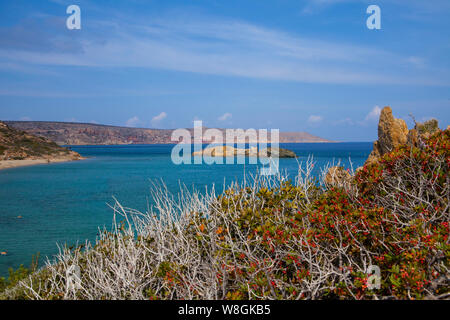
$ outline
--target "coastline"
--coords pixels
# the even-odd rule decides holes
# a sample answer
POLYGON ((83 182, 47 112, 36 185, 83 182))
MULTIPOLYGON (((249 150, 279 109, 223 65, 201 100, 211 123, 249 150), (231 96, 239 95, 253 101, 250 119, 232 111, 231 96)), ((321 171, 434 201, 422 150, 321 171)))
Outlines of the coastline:
MULTIPOLYGON (((149 146, 156 145, 154 146, 163 145, 172 145, 174 146, 180 143, 173 142, 169 143, 160 142, 162 143, 130 143, 108 144, 101 144, 103 143, 95 144, 62 144, 59 146, 66 147, 89 147, 110 146, 149 146)), ((366 141, 313 141, 291 142, 284 142, 280 141, 279 144, 316 144, 337 143, 335 144, 342 143, 361 143, 359 142, 365 143, 366 141)), ((210 145, 212 142, 202 142, 202 145, 210 145)), ((367 141, 369 143, 373 143, 373 141, 367 141)), ((257 141, 253 143, 258 143, 257 141)), ((267 143, 270 144, 270 142, 267 143)))
POLYGON ((0 160, 0 170, 7 169, 22 167, 37 165, 44 164, 58 163, 65 162, 77 161, 87 159, 83 157, 84 158, 74 159, 63 158, 43 159, 35 159, 13 160, 0 160))

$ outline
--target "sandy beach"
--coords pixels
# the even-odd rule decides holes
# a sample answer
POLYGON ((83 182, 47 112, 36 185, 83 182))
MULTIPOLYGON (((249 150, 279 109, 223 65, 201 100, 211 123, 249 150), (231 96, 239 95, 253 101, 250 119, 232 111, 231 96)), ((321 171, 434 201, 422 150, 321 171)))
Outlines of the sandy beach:
POLYGON ((42 164, 46 164, 62 162, 74 161, 83 160, 81 159, 74 159, 60 158, 57 158, 53 159, 37 159, 15 160, 0 160, 0 170, 5 169, 19 167, 37 165, 42 164))

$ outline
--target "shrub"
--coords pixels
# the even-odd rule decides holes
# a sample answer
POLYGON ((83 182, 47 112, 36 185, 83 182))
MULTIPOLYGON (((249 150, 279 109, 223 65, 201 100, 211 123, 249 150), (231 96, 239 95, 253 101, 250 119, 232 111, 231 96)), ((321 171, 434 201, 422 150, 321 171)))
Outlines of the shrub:
POLYGON ((435 119, 431 119, 423 123, 416 123, 416 128, 420 134, 434 133, 439 130, 438 122, 439 121, 435 119))
POLYGON ((377 162, 366 166, 354 176, 352 184, 343 187, 319 186, 311 176, 312 162, 301 167, 296 181, 292 182, 281 176, 270 180, 257 176, 241 185, 235 184, 217 197, 213 190, 204 194, 188 192, 184 187, 177 198, 169 194, 164 185, 153 189, 154 206, 148 213, 141 213, 115 204, 114 228, 111 232, 103 231, 94 245, 87 243, 85 248, 62 249, 54 262, 20 282, 7 297, 12 298, 53 299, 256 299, 437 299, 449 297, 449 198, 450 130, 437 132, 422 147, 401 146, 377 162), (380 288, 372 290, 367 271, 370 265, 377 265, 381 271, 380 288), (67 272, 75 265, 80 267, 80 286, 67 288, 67 272), (115 223, 120 215, 124 223, 115 223))
POLYGON ((26 279, 35 272, 36 272, 39 258, 39 253, 35 256, 33 256, 31 264, 29 268, 27 268, 21 265, 15 270, 13 268, 9 268, 9 274, 8 278, 0 277, 0 300, 6 291, 15 288, 21 281, 26 279))
POLYGON ((355 177, 356 185, 360 192, 361 198, 397 213, 401 220, 409 221, 414 218, 421 217, 437 223, 448 221, 450 185, 449 180, 450 154, 450 130, 440 131, 427 140, 423 146, 415 147, 407 145, 401 146, 385 156, 380 161, 365 166, 355 177))

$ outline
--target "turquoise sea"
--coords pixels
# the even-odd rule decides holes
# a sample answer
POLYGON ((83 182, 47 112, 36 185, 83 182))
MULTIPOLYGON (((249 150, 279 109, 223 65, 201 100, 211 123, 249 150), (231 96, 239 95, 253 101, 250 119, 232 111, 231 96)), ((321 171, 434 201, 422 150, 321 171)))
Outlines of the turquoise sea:
MULTIPOLYGON (((40 252, 42 263, 45 257, 57 253, 57 244, 72 244, 83 243, 86 239, 95 240, 99 226, 110 228, 113 215, 112 209, 106 204, 113 204, 113 197, 117 198, 124 206, 144 211, 151 202, 149 198, 149 190, 152 180, 163 180, 170 191, 176 193, 179 189, 179 182, 202 191, 216 183, 216 190, 220 191, 224 183, 244 178, 244 173, 256 172, 258 165, 208 165, 174 165, 170 156, 173 145, 129 145, 125 146, 76 146, 70 147, 89 159, 82 161, 8 169, 0 171, 0 251, 7 251, 7 255, 0 257, 0 276, 6 276, 9 267, 17 268, 20 264, 29 265, 33 254, 40 252)), ((355 169, 363 164, 372 149, 372 143, 354 143, 282 144, 280 146, 294 151, 299 157, 299 161, 306 161, 309 155, 314 155, 316 175, 325 164, 341 160, 343 166, 349 167, 349 157, 355 169)), ((286 170, 291 177, 296 176, 298 165, 296 159, 280 159, 280 170, 286 170)))

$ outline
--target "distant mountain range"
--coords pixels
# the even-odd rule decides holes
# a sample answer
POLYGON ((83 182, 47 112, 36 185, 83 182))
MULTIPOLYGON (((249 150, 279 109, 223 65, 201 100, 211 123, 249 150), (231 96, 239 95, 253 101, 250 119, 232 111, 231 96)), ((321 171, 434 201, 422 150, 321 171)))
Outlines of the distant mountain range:
MULTIPOLYGON (((60 122, 34 121, 3 121, 11 127, 27 132, 31 134, 49 139, 60 145, 111 145, 134 144, 167 144, 176 143, 179 141, 171 141, 171 135, 174 129, 153 129, 122 127, 105 125, 82 123, 60 122)), ((281 143, 333 142, 313 135, 306 132, 280 132, 279 142, 281 143)), ((193 129, 186 129, 190 131, 193 138, 193 129)), ((209 143, 210 141, 204 139, 203 143, 209 143)), ((270 130, 268 134, 270 140, 270 130)), ((223 131, 226 129, 217 129, 223 131)))

